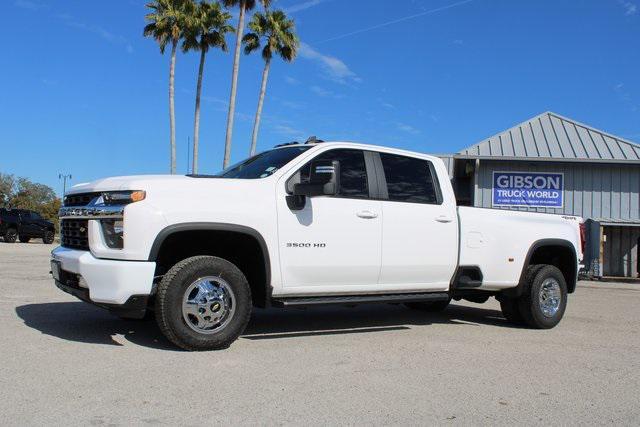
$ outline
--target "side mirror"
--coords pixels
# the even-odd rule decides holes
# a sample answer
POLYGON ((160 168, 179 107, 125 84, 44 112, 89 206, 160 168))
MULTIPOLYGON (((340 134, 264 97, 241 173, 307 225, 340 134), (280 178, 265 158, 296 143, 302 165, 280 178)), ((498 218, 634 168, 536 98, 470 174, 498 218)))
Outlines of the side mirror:
POLYGON ((339 186, 340 166, 339 161, 319 160, 311 163, 309 179, 309 183, 299 183, 294 185, 293 192, 294 196, 303 196, 312 197, 324 195, 333 195, 337 194, 339 186))
POLYGON ((299 210, 303 209, 306 203, 306 197, 312 197, 324 195, 333 195, 337 194, 339 188, 340 166, 338 161, 319 160, 311 162, 310 174, 308 183, 298 183, 293 185, 293 194, 286 197, 288 207, 292 210, 299 210))

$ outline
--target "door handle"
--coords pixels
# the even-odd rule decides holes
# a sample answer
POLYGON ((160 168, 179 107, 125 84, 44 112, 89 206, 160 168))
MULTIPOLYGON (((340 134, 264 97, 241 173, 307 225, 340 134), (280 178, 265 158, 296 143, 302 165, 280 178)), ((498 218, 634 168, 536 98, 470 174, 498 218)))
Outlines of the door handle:
POLYGON ((442 215, 435 218, 436 221, 442 223, 449 223, 453 221, 451 218, 444 215, 442 215))
POLYGON ((367 210, 363 210, 365 211, 361 211, 356 214, 358 217, 366 219, 373 219, 378 217, 378 214, 367 210))

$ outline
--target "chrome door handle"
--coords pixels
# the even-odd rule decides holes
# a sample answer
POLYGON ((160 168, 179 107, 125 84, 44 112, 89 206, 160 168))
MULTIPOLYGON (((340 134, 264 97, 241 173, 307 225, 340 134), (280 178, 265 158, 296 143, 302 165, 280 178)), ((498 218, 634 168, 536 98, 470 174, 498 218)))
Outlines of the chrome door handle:
POLYGON ((356 214, 358 217, 366 219, 373 219, 378 217, 378 214, 367 210, 363 210, 365 211, 361 211, 356 214))
POLYGON ((436 221, 442 223, 449 223, 453 221, 451 218, 443 215, 435 218, 436 221))

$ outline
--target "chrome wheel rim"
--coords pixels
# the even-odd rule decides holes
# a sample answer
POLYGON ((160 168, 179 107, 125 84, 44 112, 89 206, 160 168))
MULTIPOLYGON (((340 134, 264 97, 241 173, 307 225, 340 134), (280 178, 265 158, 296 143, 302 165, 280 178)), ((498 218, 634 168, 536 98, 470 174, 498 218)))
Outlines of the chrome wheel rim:
POLYGON ((196 280, 187 287, 183 296, 182 309, 183 318, 186 324, 193 330, 199 333, 208 334, 217 333, 226 327, 232 318, 235 311, 235 296, 229 284, 223 278, 216 276, 207 276, 196 280))
POLYGON ((553 317, 559 310, 562 298, 560 285, 556 279, 552 278, 546 278, 543 282, 540 288, 539 297, 539 303, 542 313, 546 317, 553 317))

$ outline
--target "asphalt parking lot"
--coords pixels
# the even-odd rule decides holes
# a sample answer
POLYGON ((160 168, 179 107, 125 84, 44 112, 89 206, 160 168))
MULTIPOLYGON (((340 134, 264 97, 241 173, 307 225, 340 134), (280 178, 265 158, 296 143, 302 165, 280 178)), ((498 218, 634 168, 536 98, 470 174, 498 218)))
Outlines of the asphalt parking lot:
POLYGON ((503 319, 494 299, 485 304, 456 303, 440 315, 426 314, 391 305, 376 305, 353 308, 318 308, 310 310, 256 310, 245 334, 226 351, 190 354, 176 349, 165 340, 153 322, 123 321, 55 289, 48 272, 49 246, 40 243, 0 244, 0 372, 0 411, 3 425, 236 424, 543 424, 639 424, 640 415, 640 285, 582 282, 571 297, 564 320, 553 330, 537 331, 512 327, 503 319))

